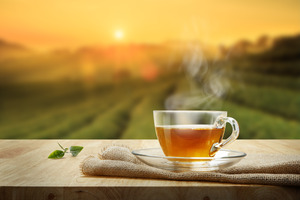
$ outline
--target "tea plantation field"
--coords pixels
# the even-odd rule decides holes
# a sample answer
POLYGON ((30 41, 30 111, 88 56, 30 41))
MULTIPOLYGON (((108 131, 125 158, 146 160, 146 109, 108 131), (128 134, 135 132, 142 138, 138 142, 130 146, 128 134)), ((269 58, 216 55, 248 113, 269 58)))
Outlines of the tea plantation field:
MULTIPOLYGON (((92 138, 110 139, 115 138, 129 139, 136 138, 156 138, 153 125, 152 110, 157 109, 165 109, 165 102, 168 97, 190 90, 185 76, 175 75, 170 75, 152 82, 147 82, 140 80, 130 80, 117 84, 102 84, 89 86, 79 82, 51 84, 1 85, 0 138, 20 138, 24 139, 35 138, 70 138, 74 139, 81 138, 87 139, 92 138)), ((209 105, 196 104, 188 109, 199 109, 228 110, 228 115, 237 119, 241 128, 240 138, 300 138, 300 104, 299 79, 294 77, 267 76, 263 77, 259 74, 252 73, 251 78, 242 80, 231 78, 229 94, 222 98, 216 99, 209 105), (253 81, 255 77, 258 81, 253 81)))
MULTIPOLYGON (((277 41, 271 49, 258 54, 250 54, 232 59, 220 66, 213 66, 203 71, 199 71, 191 78, 175 63, 171 70, 167 72, 167 67, 161 68, 161 74, 155 80, 147 81, 140 78, 126 78, 116 82, 112 81, 90 83, 85 81, 65 80, 50 82, 45 81, 46 76, 41 76, 33 66, 40 70, 55 67, 59 72, 65 65, 69 66, 70 74, 76 65, 74 56, 69 58, 52 62, 48 57, 41 61, 32 58, 33 63, 25 62, 29 67, 23 66, 20 71, 13 68, 21 64, 7 60, 0 63, 0 138, 38 139, 42 138, 59 139, 97 139, 111 139, 115 138, 130 139, 156 138, 152 114, 153 110, 170 108, 175 109, 224 110, 228 111, 228 115, 236 119, 239 123, 241 132, 239 138, 256 139, 300 139, 300 35, 290 38, 283 38, 277 41), (14 78, 22 77, 22 73, 38 76, 42 82, 17 83, 14 78), (46 63, 44 69, 40 66, 46 63), (22 71, 26 69, 26 73, 22 71)), ((105 65, 98 68, 103 70, 105 65)), ((100 70, 102 77, 104 72, 100 70)))

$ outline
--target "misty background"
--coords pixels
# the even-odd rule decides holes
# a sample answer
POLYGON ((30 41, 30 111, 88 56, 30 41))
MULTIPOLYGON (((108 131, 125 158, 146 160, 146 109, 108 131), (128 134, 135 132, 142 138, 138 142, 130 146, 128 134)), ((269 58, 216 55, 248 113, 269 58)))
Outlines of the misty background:
MULTIPOLYGON (((87 27, 80 19, 80 15, 97 17, 93 11, 80 6, 99 5, 95 2, 76 2, 65 8, 59 2, 53 3, 62 11, 73 9, 75 14, 67 11, 67 19, 73 22, 68 25, 65 17, 61 16, 66 28, 62 27, 58 19, 49 12, 43 13, 24 7, 24 1, 2 1, 3 10, 0 22, 0 62, 0 138, 65 138, 134 139, 156 138, 153 121, 152 110, 169 109, 224 110, 240 124, 240 138, 258 139, 291 138, 300 138, 300 15, 292 12, 295 6, 300 6, 293 1, 286 1, 284 6, 280 6, 278 1, 261 3, 254 1, 250 7, 259 7, 262 13, 250 13, 247 2, 243 4, 229 1, 228 9, 237 4, 236 21, 227 23, 237 23, 239 28, 232 29, 230 34, 224 28, 224 38, 221 37, 223 24, 218 26, 211 16, 215 13, 197 16, 198 11, 193 8, 198 4, 192 0, 186 6, 170 4, 170 16, 181 8, 185 14, 191 11, 186 21, 179 17, 169 20, 167 9, 162 11, 163 4, 155 3, 159 12, 144 13, 149 19, 142 15, 144 27, 153 27, 146 34, 134 26, 136 12, 147 8, 149 1, 139 8, 132 7, 132 12, 121 12, 121 6, 105 5, 112 13, 105 19, 99 16, 97 23, 99 27, 98 36, 88 35, 96 30, 87 27), (271 15, 278 8, 283 9, 280 21, 272 29, 273 19, 269 15, 263 18, 264 11, 271 15), (177 37, 177 32, 164 30, 162 24, 181 24, 185 26, 169 26, 168 30, 177 27, 182 36, 177 37), (64 43, 58 34, 78 40, 64 43), (119 28, 122 20, 117 23, 115 19, 121 19, 120 12, 124 16, 123 28, 119 28), (254 22, 258 24, 253 34, 247 27, 253 26, 254 22), (32 20, 35 13, 44 20, 32 20), (115 23, 120 24, 118 28, 107 28, 115 23), (140 34, 135 33, 137 39, 129 35, 135 31, 140 34), (81 33, 76 33, 77 28, 85 30, 81 33), (245 17, 241 9, 245 9, 245 17), (44 21, 51 22, 48 26, 44 21), (215 34, 214 29, 221 33, 215 34)), ((36 7, 42 9, 48 6, 39 2, 36 7)), ((218 11, 221 5, 208 5, 218 11)))

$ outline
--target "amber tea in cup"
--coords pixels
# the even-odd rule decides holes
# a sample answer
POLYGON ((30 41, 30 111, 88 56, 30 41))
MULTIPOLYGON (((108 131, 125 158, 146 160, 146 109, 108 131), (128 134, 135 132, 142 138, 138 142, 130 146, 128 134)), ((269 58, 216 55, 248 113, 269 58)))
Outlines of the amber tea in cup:
POLYGON ((239 126, 235 119, 227 117, 227 112, 223 111, 180 111, 176 110, 172 111, 165 110, 167 111, 154 111, 154 119, 157 138, 163 151, 166 156, 179 157, 212 157, 221 148, 237 139, 239 133, 239 126), (226 122, 231 124, 233 130, 231 136, 224 141, 223 138, 226 122))
POLYGON ((157 136, 159 140, 161 147, 164 151, 165 155, 179 157, 210 157, 210 151, 209 151, 213 144, 221 142, 224 132, 224 128, 215 128, 211 126, 197 126, 193 125, 189 126, 182 126, 157 126, 156 129, 157 136))

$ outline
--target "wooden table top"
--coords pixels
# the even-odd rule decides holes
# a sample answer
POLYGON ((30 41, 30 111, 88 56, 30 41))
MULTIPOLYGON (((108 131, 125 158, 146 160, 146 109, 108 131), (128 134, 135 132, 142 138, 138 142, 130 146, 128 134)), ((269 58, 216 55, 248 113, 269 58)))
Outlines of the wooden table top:
MULTIPOLYGON (((42 198, 49 199, 74 199, 78 198, 97 199, 127 199, 134 198, 135 195, 142 195, 142 197, 160 197, 157 195, 164 195, 164 199, 169 199, 191 197, 198 199, 212 199, 216 198, 227 199, 239 199, 245 197, 245 199, 259 197, 273 197, 277 199, 289 197, 300 197, 300 188, 260 185, 235 184, 192 181, 177 181, 110 177, 88 177, 81 175, 79 166, 83 159, 90 155, 96 155, 105 147, 111 145, 124 145, 134 149, 159 147, 157 140, 55 140, 0 140, 0 199, 22 199, 28 195, 33 199, 38 199, 42 198), (46 157, 54 150, 59 149, 58 142, 65 147, 75 145, 84 146, 82 152, 76 157, 72 157, 68 154, 62 159, 53 160, 46 157)), ((300 154, 300 140, 238 140, 227 148, 248 153, 267 153, 290 154, 300 154)))

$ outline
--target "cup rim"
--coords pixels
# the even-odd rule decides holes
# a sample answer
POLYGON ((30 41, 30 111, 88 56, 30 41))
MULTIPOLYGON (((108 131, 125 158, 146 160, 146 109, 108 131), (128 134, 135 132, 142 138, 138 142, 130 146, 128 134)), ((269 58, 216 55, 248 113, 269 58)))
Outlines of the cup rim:
POLYGON ((176 113, 185 112, 192 112, 207 113, 227 113, 227 111, 223 111, 211 110, 153 110, 153 113, 161 112, 162 113, 171 113, 171 112, 175 113, 178 112, 176 113))

